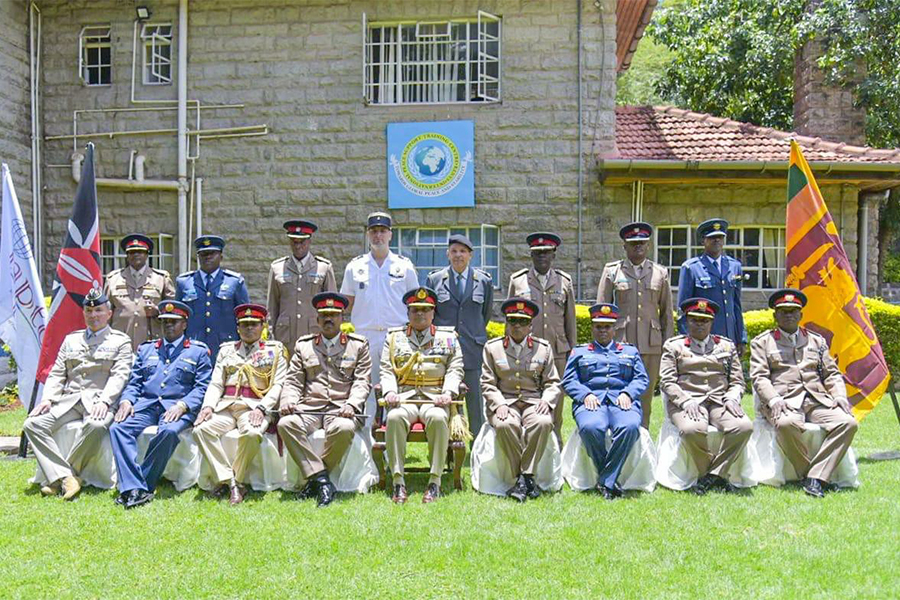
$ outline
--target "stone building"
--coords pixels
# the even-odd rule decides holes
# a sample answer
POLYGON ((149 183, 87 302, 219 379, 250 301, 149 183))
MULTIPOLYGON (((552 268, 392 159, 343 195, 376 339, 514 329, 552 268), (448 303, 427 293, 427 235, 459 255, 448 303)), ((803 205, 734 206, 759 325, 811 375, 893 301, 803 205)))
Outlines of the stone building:
MULTIPOLYGON (((365 250, 363 223, 368 212, 387 208, 386 125, 399 122, 461 120, 474 121, 475 207, 393 209, 397 249, 415 259, 421 273, 445 264, 445 239, 452 229, 465 229, 479 247, 474 261, 492 273, 503 297, 509 275, 529 261, 523 237, 532 230, 555 230, 564 238, 557 265, 576 276, 581 300, 592 300, 604 262, 620 255, 619 225, 640 215, 663 228, 655 250, 669 261, 692 247, 677 248, 682 233, 706 218, 723 215, 738 227, 741 253, 771 255, 783 238, 784 168, 773 155, 731 156, 723 137, 707 155, 680 149, 685 139, 656 134, 666 119, 750 136, 745 126, 673 110, 615 107, 616 75, 627 67, 656 0, 500 0, 429 2, 406 0, 3 0, 0 11, 0 160, 10 162, 27 220, 34 221, 44 283, 49 284, 71 208, 80 156, 87 141, 94 142, 105 271, 121 262, 117 239, 138 230, 158 239, 157 265, 175 272, 193 268, 190 240, 202 231, 227 237, 225 266, 245 273, 253 301, 264 301, 268 262, 288 252, 281 224, 287 218, 309 218, 320 225, 312 250, 333 260, 339 280, 346 262, 365 250), (761 224, 783 233, 760 231, 760 247, 753 249, 749 227, 761 224), (398 48, 415 47, 419 61, 445 68, 420 68, 398 48), (725 169, 720 161, 754 161, 759 168, 725 169), (642 148, 645 134, 649 144, 665 144, 670 152, 642 148), (32 123, 39 134, 32 163, 32 123), (32 203, 32 180, 40 191, 32 203)), ((900 166, 898 155, 828 146, 822 160, 867 164, 857 172, 832 168, 826 176, 826 193, 855 261, 860 199, 871 190, 894 186, 900 166), (875 177, 870 164, 890 164, 875 177)), ((811 110, 827 112, 834 102, 813 92, 806 95, 811 110)), ((751 303, 765 295, 760 289, 746 292, 751 303)), ((770 131, 752 134, 783 145, 770 131)))

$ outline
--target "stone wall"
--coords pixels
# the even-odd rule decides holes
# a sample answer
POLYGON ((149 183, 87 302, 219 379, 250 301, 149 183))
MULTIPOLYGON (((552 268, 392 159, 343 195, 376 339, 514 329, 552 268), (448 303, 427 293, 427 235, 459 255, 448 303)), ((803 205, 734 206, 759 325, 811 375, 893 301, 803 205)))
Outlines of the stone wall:
POLYGON ((1 0, 0 5, 0 161, 8 164, 29 234, 32 234, 31 149, 30 77, 29 54, 28 4, 23 0, 1 0))
MULTIPOLYGON (((565 239, 558 266, 575 272, 578 170, 576 4, 570 1, 528 2, 517 0, 452 1, 440 4, 401 0, 389 2, 361 1, 213 0, 189 4, 188 96, 204 103, 243 103, 244 109, 202 111, 201 128, 267 124, 272 132, 264 137, 203 141, 195 174, 203 179, 203 231, 227 236, 226 265, 246 274, 253 300, 263 301, 269 261, 288 252, 281 224, 286 218, 309 217, 320 225, 312 250, 333 260, 339 282, 346 262, 364 250, 363 222, 367 212, 386 208, 386 124, 401 121, 468 119, 475 121, 476 208, 393 211, 397 225, 498 225, 501 229, 501 296, 511 272, 527 263, 524 235, 539 228, 559 231, 565 239), (476 16, 479 8, 503 17, 503 103, 494 105, 366 106, 362 100, 362 16, 372 21, 476 16)), ((55 41, 45 47, 44 95, 45 134, 71 134, 73 109, 129 106, 134 6, 114 0, 43 1, 44 37, 55 41), (113 27, 113 86, 85 87, 79 82, 75 60, 81 26, 108 21, 113 27)), ((602 15, 593 3, 584 3, 584 155, 612 148, 614 141, 615 53, 615 0, 602 0, 602 15)), ((175 193, 123 193, 100 189, 102 235, 119 235, 134 231, 178 233, 175 193)), ((176 136, 172 135, 96 139, 98 176, 125 178, 131 149, 147 155, 147 177, 171 179, 176 175, 176 136)), ((68 170, 46 166, 70 162, 72 140, 48 142, 45 152, 47 258, 51 263, 58 252, 75 187, 68 170)), ((175 112, 102 113, 79 116, 79 131, 175 128, 175 112)), ((177 30, 177 2, 154 1, 152 21, 171 21, 177 30)), ((176 87, 136 85, 138 98, 175 99, 176 87)), ((584 251, 592 278, 600 267, 592 258, 603 253, 601 242, 586 234, 584 251)), ((598 177, 592 160, 585 160, 585 192, 598 177)), ((596 218, 592 207, 585 224, 596 218)))

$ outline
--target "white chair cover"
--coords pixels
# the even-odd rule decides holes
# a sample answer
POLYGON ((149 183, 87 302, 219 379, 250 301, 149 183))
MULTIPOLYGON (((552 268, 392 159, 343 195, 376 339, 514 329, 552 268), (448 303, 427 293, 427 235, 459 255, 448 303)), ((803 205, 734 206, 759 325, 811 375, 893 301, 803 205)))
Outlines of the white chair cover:
MULTIPOLYGON (((252 462, 250 470, 250 487, 257 491, 270 491, 285 487, 286 477, 285 460, 278 451, 276 434, 265 433, 260 446, 260 450, 252 462)), ((217 484, 207 461, 201 455, 201 464, 198 482, 198 486, 205 491, 212 491, 217 484)), ((233 429, 223 436, 222 443, 228 461, 232 464, 236 456, 238 437, 238 429, 233 429)))
MULTIPOLYGON (((110 489, 114 487, 116 482, 115 466, 108 432, 104 437, 98 454, 94 459, 89 461, 84 469, 78 476, 84 484, 102 489, 110 489)), ((83 421, 72 421, 63 425, 53 434, 53 438, 56 442, 62 454, 66 455, 71 449, 82 426, 83 421)), ((44 485, 48 482, 46 477, 38 465, 35 475, 29 482, 44 485)))
MULTIPOLYGON (((670 418, 667 409, 667 396, 662 394, 664 420, 659 433, 658 454, 658 461, 656 465, 656 479, 662 486, 675 490, 685 490, 693 486, 699 478, 699 473, 686 448, 682 443, 681 434, 670 418)), ((727 474, 727 479, 737 487, 744 488, 756 486, 759 481, 756 477, 756 465, 760 463, 751 440, 745 447, 727 474)), ((720 448, 724 437, 722 432, 710 425, 707 431, 707 445, 713 453, 720 448)))
MULTIPOLYGON (((199 448, 192 435, 192 428, 188 427, 179 434, 179 443, 169 460, 161 477, 170 481, 177 491, 181 492, 191 487, 197 483, 200 471, 201 458, 199 448)), ((155 436, 158 430, 158 426, 150 426, 145 429, 138 438, 138 464, 144 459, 150 440, 155 436)))
MULTIPOLYGON (((486 421, 482 426, 473 444, 471 455, 471 480, 473 488, 480 492, 493 495, 502 496, 514 485, 517 474, 513 473, 508 460, 496 443, 496 430, 486 421)), ((535 482, 542 490, 556 492, 561 489, 563 483, 561 457, 555 434, 552 431, 546 447, 538 462, 535 474, 535 482)))
MULTIPOLYGON (((656 481, 654 473, 657 458, 656 451, 649 433, 645 428, 641 427, 639 440, 631 449, 617 481, 623 490, 637 490, 651 492, 655 489, 656 481)), ((562 452, 562 473, 565 480, 574 491, 582 491, 593 489, 598 481, 598 473, 586 450, 579 434, 576 429, 569 438, 562 452)), ((611 438, 606 436, 607 450, 611 445, 611 438)))
MULTIPOLYGON (((329 475, 338 492, 344 492, 367 493, 372 486, 379 482, 379 474, 372 455, 372 440, 370 430, 365 428, 355 432, 350 446, 339 464, 329 475)), ((283 489, 293 491, 302 489, 306 483, 301 471, 289 453, 285 449, 284 456, 286 463, 286 481, 283 489)), ((310 437, 311 446, 318 452, 322 452, 324 448, 325 436, 325 429, 318 429, 310 437)))
MULTIPOLYGON (((785 460, 784 454, 777 443, 775 427, 766 420, 759 409, 758 397, 754 391, 754 404, 756 412, 756 418, 754 422, 754 430, 748 445, 752 447, 755 460, 753 466, 754 477, 761 483, 773 486, 780 486, 789 481, 797 481, 799 477, 790 461, 785 460)), ((831 482, 842 488, 859 488, 858 476, 859 472, 855 453, 852 446, 847 452, 834 473, 831 482)), ((826 433, 820 426, 812 423, 806 423, 802 440, 811 456, 818 452, 824 440, 826 433)))

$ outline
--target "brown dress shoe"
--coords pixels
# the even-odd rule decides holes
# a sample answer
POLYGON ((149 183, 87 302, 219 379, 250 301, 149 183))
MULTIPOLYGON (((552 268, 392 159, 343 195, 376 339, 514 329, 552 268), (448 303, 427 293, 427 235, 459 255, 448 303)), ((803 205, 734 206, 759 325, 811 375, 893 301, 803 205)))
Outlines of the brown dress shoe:
POLYGON ((40 493, 45 496, 54 496, 60 493, 60 480, 55 481, 55 482, 45 485, 40 488, 40 493))
POLYGON ((244 501, 246 490, 243 486, 239 484, 231 485, 230 492, 230 496, 229 503, 233 506, 239 504, 244 501))
POLYGON ((407 491, 405 485, 399 484, 394 485, 392 500, 395 504, 402 504, 406 502, 408 498, 407 491))
POLYGON ((81 485, 77 478, 73 476, 67 476, 62 480, 63 500, 72 500, 81 491, 81 485))
POLYGON ((427 487, 422 500, 423 504, 431 503, 435 501, 439 498, 441 494, 439 486, 437 484, 431 483, 427 487))
POLYGON ((230 488, 229 484, 225 483, 222 483, 208 493, 215 498, 222 498, 229 494, 230 488))

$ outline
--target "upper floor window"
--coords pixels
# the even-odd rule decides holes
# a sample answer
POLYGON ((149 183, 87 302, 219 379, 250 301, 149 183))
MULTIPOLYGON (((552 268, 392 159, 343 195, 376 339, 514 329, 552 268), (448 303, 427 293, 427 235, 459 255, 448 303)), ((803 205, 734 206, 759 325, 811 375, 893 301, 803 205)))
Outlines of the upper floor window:
POLYGON ((79 75, 86 85, 111 85, 111 38, 109 25, 101 25, 99 26, 87 26, 82 28, 79 38, 79 75))
POLYGON ((479 11, 477 18, 419 22, 367 22, 363 14, 364 44, 364 97, 369 104, 415 104, 499 102, 501 98, 501 18, 479 11))
POLYGON ((171 53, 172 43, 172 27, 171 23, 161 24, 144 23, 142 27, 141 38, 143 45, 143 84, 150 85, 170 84, 172 80, 172 57, 171 53))
MULTIPOLYGON (((175 272, 174 249, 174 238, 171 234, 161 233, 154 236, 149 235, 154 241, 154 250, 149 259, 149 265, 155 268, 168 271, 173 277, 178 274, 175 272)), ((120 243, 123 236, 101 236, 101 265, 104 276, 114 269, 126 267, 125 252, 120 248, 120 243)))
POLYGON ((390 246, 393 251, 404 255, 411 259, 415 266, 420 283, 424 285, 428 274, 433 270, 447 266, 449 262, 447 255, 448 242, 450 235, 461 234, 466 235, 474 246, 471 266, 479 268, 491 274, 495 289, 500 287, 500 268, 499 261, 500 231, 498 227, 490 225, 447 228, 418 228, 410 227, 394 228, 390 246))
MULTIPOLYGON (((725 253, 742 262, 744 277, 744 290, 773 290, 783 287, 785 276, 785 226, 730 226, 727 233, 725 253)), ((674 226, 661 226, 656 229, 656 262, 668 268, 672 286, 677 287, 680 274, 680 266, 688 257, 699 256, 703 251, 702 243, 693 239, 696 227, 689 225, 678 225, 674 226)))

